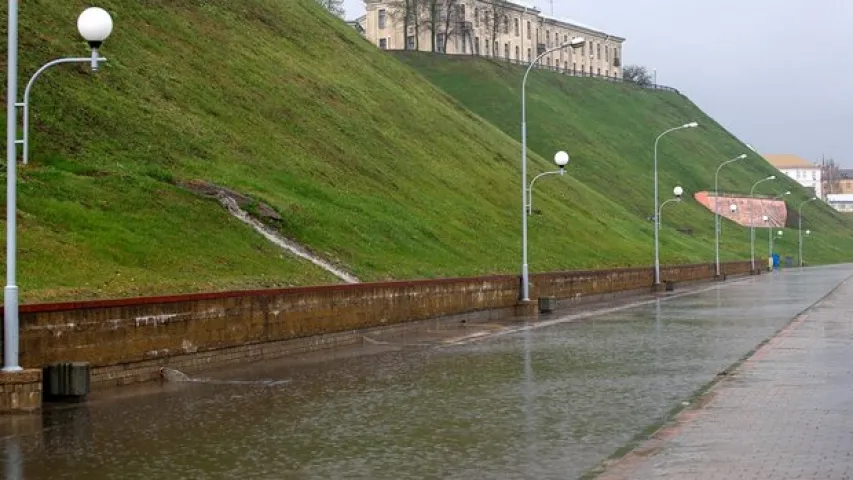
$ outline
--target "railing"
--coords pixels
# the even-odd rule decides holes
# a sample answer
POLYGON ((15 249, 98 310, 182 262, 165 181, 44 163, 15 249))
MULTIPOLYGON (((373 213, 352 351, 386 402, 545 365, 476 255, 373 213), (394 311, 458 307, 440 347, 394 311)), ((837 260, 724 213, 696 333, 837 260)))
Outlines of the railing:
MULTIPOLYGON (((617 83, 623 83, 646 89, 667 91, 680 94, 680 91, 675 88, 669 86, 658 84, 639 84, 627 81, 620 76, 607 76, 585 71, 578 70, 561 66, 547 65, 540 62, 535 68, 551 71, 569 76, 577 77, 594 78, 617 83)), ((470 53, 448 54, 441 52, 432 52, 455 57, 478 57, 524 66, 529 66, 529 62, 519 59, 508 58, 504 55, 483 55, 479 53, 470 53)))

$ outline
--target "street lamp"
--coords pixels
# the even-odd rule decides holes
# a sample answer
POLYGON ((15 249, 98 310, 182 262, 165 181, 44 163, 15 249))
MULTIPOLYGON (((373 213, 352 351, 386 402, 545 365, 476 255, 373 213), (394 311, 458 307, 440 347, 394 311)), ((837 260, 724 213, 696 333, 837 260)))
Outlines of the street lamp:
POLYGON ((714 201, 715 223, 715 269, 717 278, 721 276, 719 247, 720 227, 720 218, 717 204, 719 196, 718 185, 718 175, 721 168, 730 163, 747 158, 747 154, 741 154, 739 156, 721 163, 717 168, 715 172, 715 194, 714 201))
POLYGON ((18 288, 16 284, 16 216, 17 144, 23 144, 24 164, 28 159, 28 142, 29 96, 32 85, 42 72, 54 65, 65 63, 90 62, 93 70, 97 70, 98 63, 107 60, 99 57, 97 50, 112 31, 113 25, 110 15, 102 9, 95 7, 86 9, 79 17, 77 23, 79 33, 90 45, 93 51, 90 58, 67 58, 55 60, 46 64, 36 71, 26 87, 23 102, 17 102, 18 88, 17 80, 18 70, 18 0, 8 0, 8 32, 7 125, 7 159, 6 272, 7 280, 4 291, 4 366, 2 370, 6 372, 14 372, 22 370, 19 364, 19 349, 18 288), (23 139, 17 140, 17 111, 18 107, 23 107, 24 117, 23 139))
POLYGON ((803 267, 804 262, 802 256, 802 244, 803 240, 802 235, 802 209, 804 205, 810 202, 818 200, 818 197, 813 197, 801 203, 798 209, 798 235, 799 253, 799 266, 803 267))
MULTIPOLYGON (((666 130, 656 138, 654 146, 654 211, 656 216, 659 209, 658 190, 658 175, 657 160, 658 144, 662 137, 672 132, 683 129, 699 127, 697 122, 692 122, 666 130)), ((659 223, 656 219, 654 227, 655 261, 655 269, 654 282, 656 286, 660 284, 659 246, 659 223)))
POLYGON ((535 58, 528 67, 523 78, 521 103, 522 103, 521 133, 522 137, 522 154, 521 158, 522 170, 522 180, 521 184, 522 196, 522 248, 523 252, 522 267, 522 301, 529 301, 529 285, 527 235, 528 202, 526 197, 527 193, 527 169, 526 165, 527 151, 526 106, 526 83, 529 73, 542 57, 554 51, 565 48, 571 48, 576 49, 581 47, 587 42, 581 37, 575 37, 567 43, 548 49, 535 58))
POLYGON ((532 215, 532 196, 533 186, 536 180, 544 176, 558 174, 562 176, 565 172, 565 166, 569 163, 570 159, 569 154, 564 151, 558 151, 554 157, 554 162, 560 169, 542 173, 536 176, 530 183, 528 190, 528 215, 532 215))
POLYGON ((767 181, 771 181, 776 179, 775 174, 770 176, 756 182, 752 187, 750 191, 750 227, 751 249, 751 271, 754 272, 755 270, 755 260, 754 243, 755 239, 754 226, 754 191, 757 186, 762 183, 767 181))

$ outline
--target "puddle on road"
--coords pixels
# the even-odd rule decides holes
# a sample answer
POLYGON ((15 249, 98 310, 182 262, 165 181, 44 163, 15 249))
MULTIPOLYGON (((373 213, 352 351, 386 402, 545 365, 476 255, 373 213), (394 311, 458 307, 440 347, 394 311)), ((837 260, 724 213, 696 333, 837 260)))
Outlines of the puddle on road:
POLYGON ((191 377, 184 373, 176 369, 164 367, 160 369, 161 376, 165 381, 176 383, 197 383, 221 385, 278 386, 285 385, 291 382, 289 379, 274 380, 274 379, 243 380, 226 380, 201 377, 191 377))

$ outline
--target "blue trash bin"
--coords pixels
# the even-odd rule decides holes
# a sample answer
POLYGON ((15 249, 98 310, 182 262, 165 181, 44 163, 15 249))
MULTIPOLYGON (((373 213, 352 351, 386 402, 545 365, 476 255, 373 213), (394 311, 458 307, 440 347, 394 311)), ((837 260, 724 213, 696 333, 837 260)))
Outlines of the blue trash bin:
POLYGON ((772 264, 774 269, 778 269, 779 268, 781 263, 780 260, 780 255, 774 253, 772 256, 772 264))

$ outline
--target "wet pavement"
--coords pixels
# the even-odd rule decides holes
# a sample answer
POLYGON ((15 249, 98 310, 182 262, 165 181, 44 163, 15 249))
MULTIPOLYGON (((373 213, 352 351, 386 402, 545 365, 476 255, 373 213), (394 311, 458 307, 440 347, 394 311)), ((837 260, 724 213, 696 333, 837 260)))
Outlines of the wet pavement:
POLYGON ((686 410, 651 440, 609 468, 600 479, 853 479, 853 325, 853 280, 846 282, 827 298, 794 322, 713 388, 695 409, 686 410))
POLYGON ((288 358, 207 374, 214 380, 156 384, 126 388, 94 396, 88 405, 47 409, 35 423, 14 426, 0 418, 0 449, 7 478, 47 479, 72 478, 464 478, 578 478, 655 428, 708 383, 852 274, 853 265, 788 271, 718 284, 699 285, 696 292, 679 292, 660 301, 649 298, 632 299, 632 304, 581 315, 554 313, 536 324, 485 325, 391 337, 369 336, 361 346, 288 358))

